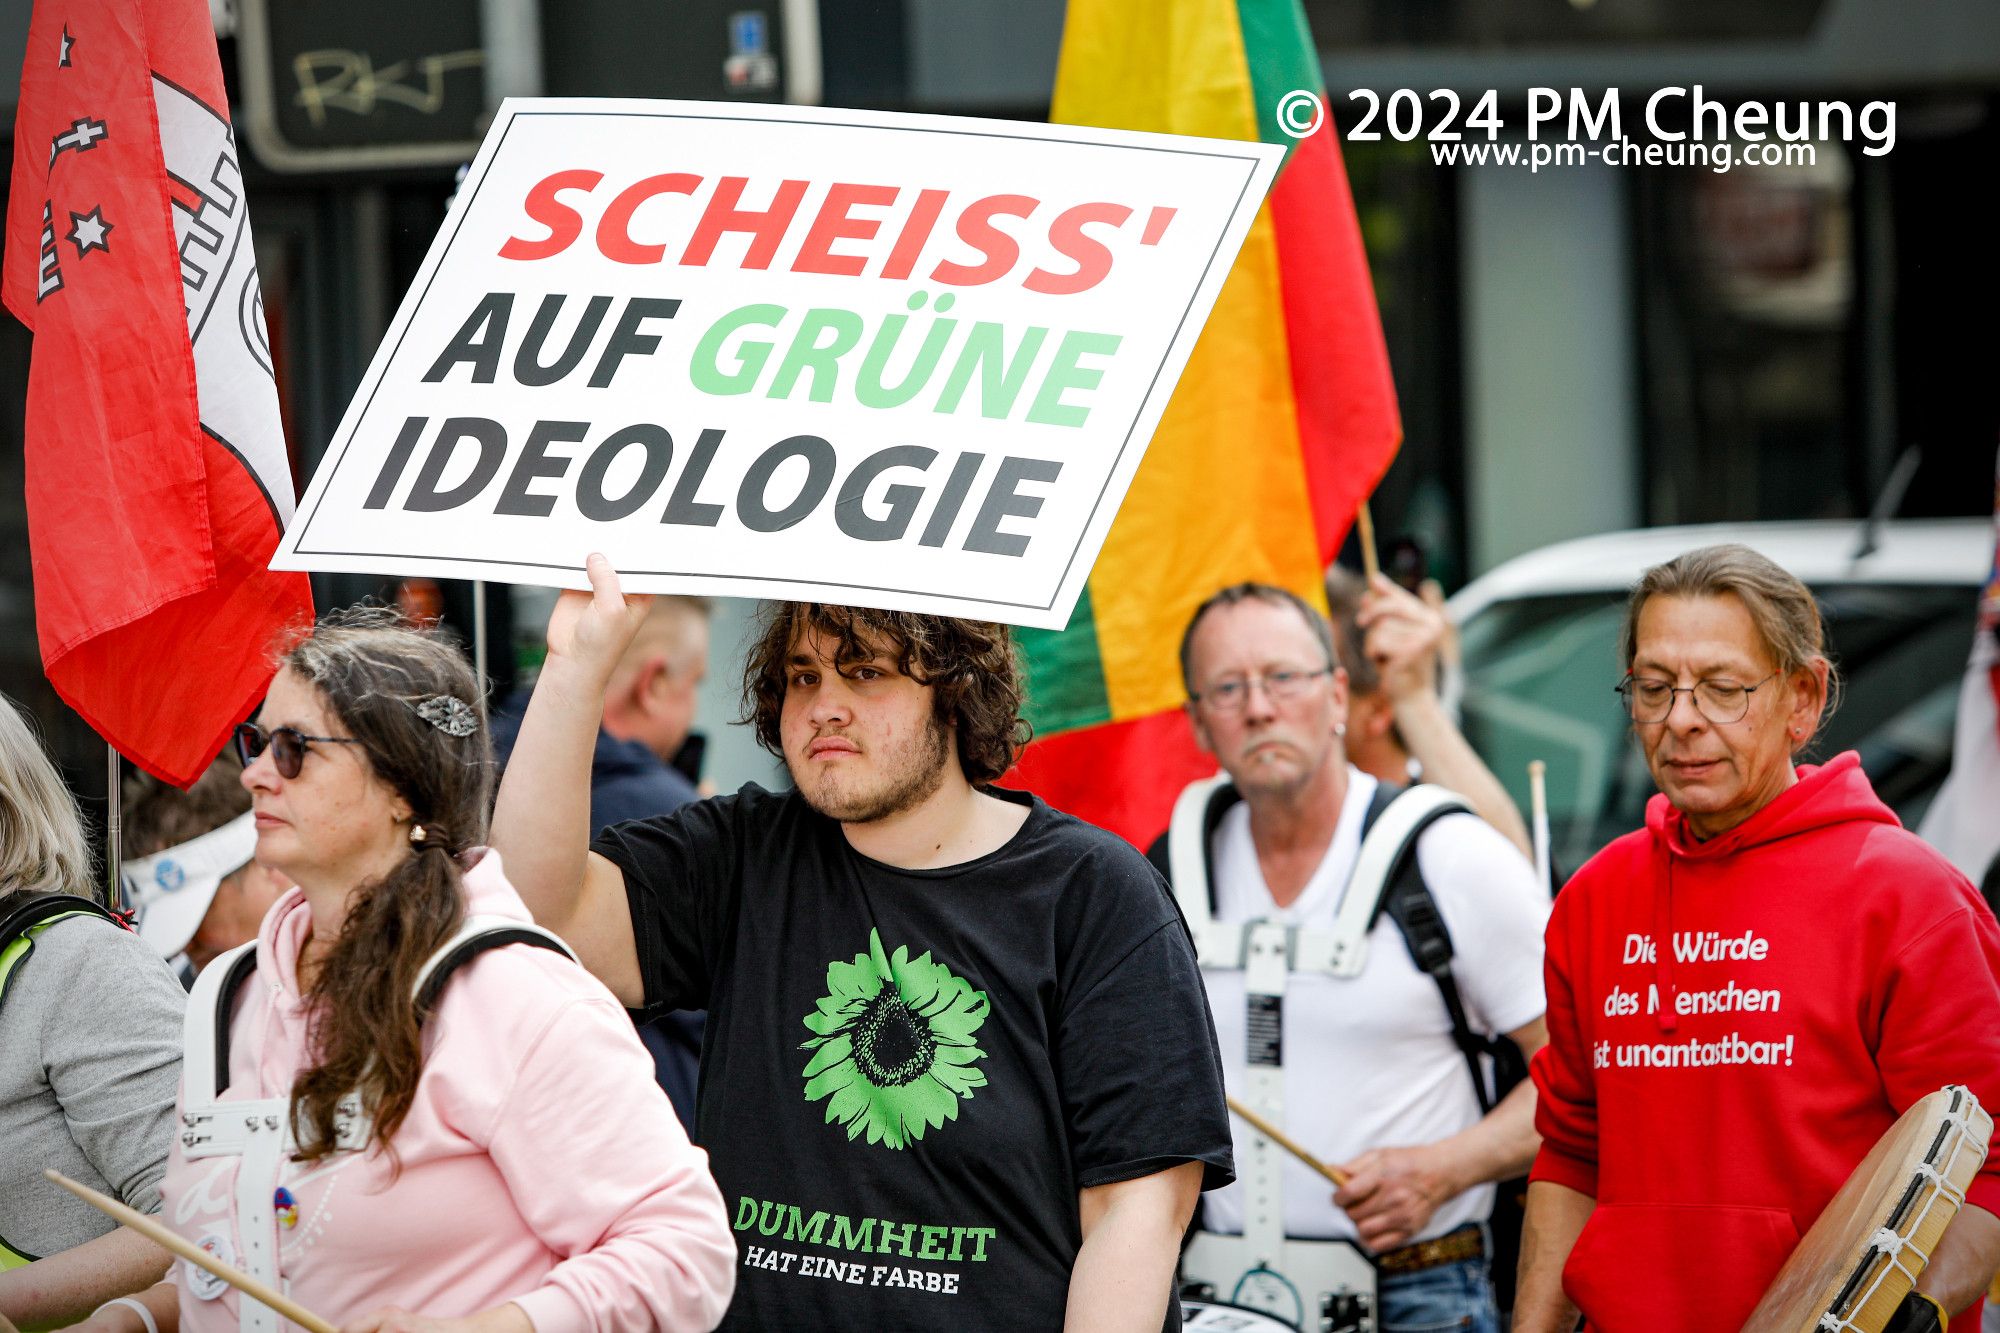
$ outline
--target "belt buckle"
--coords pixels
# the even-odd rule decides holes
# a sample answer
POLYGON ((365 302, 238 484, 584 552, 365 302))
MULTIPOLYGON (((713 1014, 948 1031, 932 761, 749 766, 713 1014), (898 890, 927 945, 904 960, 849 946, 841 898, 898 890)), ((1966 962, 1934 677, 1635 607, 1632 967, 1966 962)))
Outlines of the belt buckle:
POLYGON ((1477 1226, 1457 1229, 1442 1236, 1416 1242, 1376 1257, 1378 1270, 1388 1275, 1399 1276, 1425 1271, 1452 1263, 1483 1257, 1486 1251, 1484 1236, 1477 1226))

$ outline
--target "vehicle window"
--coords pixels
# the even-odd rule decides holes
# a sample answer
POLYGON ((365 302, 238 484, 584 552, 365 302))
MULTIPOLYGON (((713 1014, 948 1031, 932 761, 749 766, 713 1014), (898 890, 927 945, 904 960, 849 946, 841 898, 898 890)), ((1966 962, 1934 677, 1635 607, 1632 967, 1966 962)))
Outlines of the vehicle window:
MULTIPOLYGON (((1655 790, 1645 764, 1627 737, 1628 723, 1613 687, 1622 675, 1615 650, 1624 595, 1593 593, 1522 598, 1492 605, 1461 627, 1467 673, 1462 720, 1467 737, 1509 789, 1524 812, 1528 809, 1527 763, 1537 757, 1547 762, 1552 850, 1559 874, 1572 871, 1607 842, 1643 824, 1645 803, 1655 790)), ((1846 585, 1818 588, 1835 662, 1845 678, 1843 697, 1808 760, 1855 749, 1878 792, 1908 826, 1918 821, 1949 769, 1955 704, 1970 642, 1976 591, 1969 587, 1846 585)))

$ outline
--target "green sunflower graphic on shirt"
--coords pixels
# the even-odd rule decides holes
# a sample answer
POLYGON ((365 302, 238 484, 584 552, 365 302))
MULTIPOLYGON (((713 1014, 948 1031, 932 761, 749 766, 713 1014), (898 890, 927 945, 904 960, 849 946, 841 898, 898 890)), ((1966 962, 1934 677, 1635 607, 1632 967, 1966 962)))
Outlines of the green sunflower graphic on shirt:
POLYGON ((825 1120, 843 1125, 850 1140, 866 1135, 866 1142, 900 1150, 958 1115, 959 1103, 988 1081, 977 1065, 986 1055, 973 1040, 989 1012, 988 998, 925 953, 913 960, 904 946, 887 955, 878 932, 871 929, 868 952, 827 966, 827 993, 802 1020, 815 1035, 800 1047, 813 1053, 803 1072, 807 1102, 826 1099, 825 1120))

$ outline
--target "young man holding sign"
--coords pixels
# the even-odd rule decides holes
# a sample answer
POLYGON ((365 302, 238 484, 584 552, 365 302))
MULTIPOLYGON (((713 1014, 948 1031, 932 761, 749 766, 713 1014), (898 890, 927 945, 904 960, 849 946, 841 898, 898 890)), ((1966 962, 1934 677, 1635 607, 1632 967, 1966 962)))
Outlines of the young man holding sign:
POLYGON ((756 788, 604 832, 585 855, 587 774, 605 679, 644 611, 626 600, 608 563, 591 557, 592 594, 566 593, 549 625, 549 654, 500 793, 493 838, 530 907, 633 1009, 709 1008, 697 1130, 729 1203, 742 1252, 737 1297, 724 1327, 1152 1330, 1181 1324, 1169 1291, 1179 1242, 1200 1189, 1230 1179, 1229 1137, 1217 1051, 1190 940, 1169 894, 1133 848, 1028 796, 987 786, 1009 767, 1018 739, 1019 680, 1004 627, 931 615, 784 603, 774 613, 745 673, 758 738, 784 758, 797 789, 781 796, 756 788))

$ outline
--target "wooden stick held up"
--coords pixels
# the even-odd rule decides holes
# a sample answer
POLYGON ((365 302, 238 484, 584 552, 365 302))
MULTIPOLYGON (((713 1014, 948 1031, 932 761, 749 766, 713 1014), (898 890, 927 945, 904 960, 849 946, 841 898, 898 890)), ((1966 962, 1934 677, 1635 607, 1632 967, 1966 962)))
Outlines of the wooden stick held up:
POLYGON ((167 1227, 119 1202, 49 1169, 43 1172, 46 1178, 167 1249, 226 1282, 248 1297, 258 1300, 286 1319, 312 1333, 340 1333, 334 1325, 308 1311, 253 1277, 222 1262, 167 1227))
POLYGON ((1293 1155, 1306 1166, 1338 1187, 1345 1187, 1349 1177, 1346 1172, 1323 1162, 1264 1118, 1231 1095, 1226 1100, 1230 1110, 1242 1118, 1255 1129, 1280 1147, 1293 1155))
POLYGON ((1364 498, 1356 513, 1357 538, 1362 556, 1364 579, 1370 586, 1380 573, 1380 568, 1371 513, 1368 503, 1364 498))

